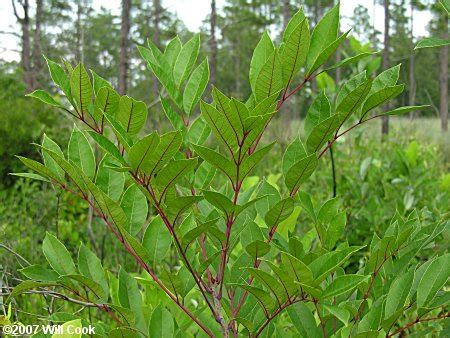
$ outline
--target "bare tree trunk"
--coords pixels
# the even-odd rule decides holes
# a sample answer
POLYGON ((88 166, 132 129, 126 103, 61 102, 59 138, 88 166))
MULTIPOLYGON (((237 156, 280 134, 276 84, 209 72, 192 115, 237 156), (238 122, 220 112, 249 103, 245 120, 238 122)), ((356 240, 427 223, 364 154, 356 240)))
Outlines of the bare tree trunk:
POLYGON ((33 50, 32 54, 33 58, 33 85, 34 89, 38 86, 39 78, 42 71, 42 50, 41 45, 42 35, 42 31, 41 26, 42 28, 43 6, 43 0, 36 0, 36 6, 35 27, 33 43, 33 50))
POLYGON ((22 0, 17 2, 22 6, 23 14, 22 18, 17 11, 16 4, 15 0, 12 0, 12 3, 15 17, 21 26, 21 41, 22 45, 21 56, 21 62, 24 72, 24 80, 26 87, 27 92, 33 91, 33 79, 31 63, 30 32, 29 4, 29 0, 22 0))
MULTIPOLYGON (((389 65, 389 57, 390 39, 389 35, 390 21, 390 9, 389 11, 390 0, 384 0, 384 10, 385 14, 384 25, 384 39, 383 62, 383 68, 384 70, 388 69, 389 65)), ((387 135, 389 132, 389 116, 382 116, 382 128, 381 130, 382 134, 387 135)))
MULTIPOLYGON (((415 71, 415 67, 414 44, 414 36, 413 31, 414 17, 414 9, 413 2, 414 1, 410 0, 410 8, 411 12, 410 25, 410 53, 409 76, 409 105, 413 106, 414 104, 415 106, 415 90, 416 92, 415 83, 415 77, 414 75, 415 71)), ((409 118, 413 118, 414 114, 412 111, 409 118)))
POLYGON ((210 67, 210 81, 211 85, 215 86, 217 82, 217 44, 215 31, 216 31, 217 14, 216 11, 216 0, 211 0, 211 6, 210 29, 210 48, 211 52, 210 67))
POLYGON ((122 95, 126 94, 127 88, 128 73, 129 63, 129 44, 130 22, 131 0, 122 0, 121 29, 120 55, 119 64, 118 92, 122 95))
MULTIPOLYGON (((441 47, 440 54, 440 101, 441 132, 445 132, 448 131, 448 63, 449 59, 448 46, 443 46, 445 47, 441 47)), ((448 21, 444 20, 443 19, 442 36, 443 39, 449 39, 448 21)))
POLYGON ((290 9, 290 0, 283 0, 283 28, 284 30, 287 26, 291 16, 290 9))
MULTIPOLYGON (((153 14, 153 20, 154 30, 153 41, 155 45, 159 47, 160 45, 160 21, 161 7, 160 0, 153 0, 154 9, 153 14)), ((153 78, 153 91, 154 99, 158 99, 159 91, 158 80, 155 75, 153 78)))

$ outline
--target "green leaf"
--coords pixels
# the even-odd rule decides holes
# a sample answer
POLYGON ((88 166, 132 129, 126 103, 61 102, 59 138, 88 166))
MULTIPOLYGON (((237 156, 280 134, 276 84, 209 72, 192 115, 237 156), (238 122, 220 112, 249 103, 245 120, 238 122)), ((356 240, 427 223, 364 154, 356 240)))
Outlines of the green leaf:
POLYGON ((166 116, 172 125, 175 130, 185 131, 186 127, 179 113, 174 110, 171 106, 169 100, 164 98, 165 97, 160 96, 160 99, 161 105, 166 116))
POLYGON ((59 275, 54 271, 46 268, 40 265, 31 265, 19 270, 23 275, 30 279, 35 281, 48 282, 54 282, 58 279, 59 275))
POLYGON ((190 143, 193 144, 202 144, 206 141, 209 136, 211 132, 211 130, 208 124, 199 116, 199 117, 195 119, 193 123, 191 125, 186 134, 186 139, 185 141, 190 143))
POLYGON ((182 44, 180 38, 176 35, 167 45, 164 52, 164 57, 169 64, 173 69, 173 67, 178 56, 182 48, 182 44))
POLYGON ((425 109, 431 107, 428 105, 419 105, 417 106, 405 106, 388 111, 381 114, 382 115, 399 115, 407 113, 412 111, 425 109))
POLYGON ((155 216, 152 220, 146 229, 143 239, 142 244, 147 251, 150 257, 153 267, 154 267, 163 261, 169 250, 171 245, 172 241, 171 235, 160 216, 155 216))
POLYGON ((337 49, 343 42, 346 38, 350 31, 347 31, 334 41, 321 52, 313 62, 311 66, 308 69, 307 76, 309 76, 322 65, 334 54, 337 49))
POLYGON ((130 233, 135 236, 142 228, 147 218, 148 209, 148 205, 146 197, 136 184, 131 184, 127 189, 123 195, 120 204, 128 220, 130 228, 130 233))
POLYGON ((196 34, 183 46, 176 60, 173 70, 173 75, 176 86, 179 88, 184 80, 188 77, 196 61, 199 52, 200 44, 200 34, 196 34))
POLYGON ((349 275, 338 276, 326 287, 321 296, 321 299, 325 299, 337 296, 351 291, 359 285, 367 280, 370 276, 359 275, 355 274, 347 274, 349 275))
POLYGON ((133 144, 131 137, 127 134, 125 130, 116 119, 116 118, 111 115, 105 113, 104 115, 106 119, 111 126, 113 130, 113 131, 121 145, 128 151, 133 144))
POLYGON ((58 283, 64 287, 64 288, 78 292, 83 289, 92 293, 95 297, 95 302, 102 302, 107 299, 108 291, 105 292, 101 285, 95 281, 90 278, 78 274, 70 275, 59 276, 58 283))
POLYGON ((152 162, 153 153, 158 145, 160 141, 159 136, 157 132, 153 132, 142 139, 137 142, 130 148, 129 153, 129 159, 132 169, 138 172, 139 170, 144 171, 148 165, 148 163, 152 162))
POLYGON ((27 96, 32 97, 37 99, 49 105, 60 108, 65 109, 63 105, 55 100, 50 94, 43 90, 39 89, 38 89, 26 95, 27 96))
POLYGON ((302 261, 286 252, 281 252, 281 256, 282 268, 290 277, 295 282, 307 285, 313 285, 314 282, 312 273, 308 266, 303 263, 302 261))
POLYGON ((283 42, 281 46, 279 55, 281 60, 282 68, 282 73, 284 86, 287 86, 295 76, 303 65, 305 63, 309 48, 310 40, 309 24, 307 19, 305 17, 292 31, 289 35, 283 42))
POLYGON ((343 249, 326 253, 320 256, 310 263, 309 266, 313 274, 315 283, 319 283, 324 280, 334 271, 340 266, 354 253, 359 250, 363 248, 362 246, 354 246, 343 249))
POLYGON ((344 232, 347 223, 347 219, 346 212, 344 211, 333 216, 329 222, 329 226, 326 230, 326 234, 323 240, 323 244, 325 248, 331 250, 335 246, 336 242, 340 239, 344 232))
POLYGON ((436 295, 442 288, 446 283, 450 275, 450 254, 446 254, 433 260, 433 262, 428 266, 423 275, 419 283, 417 291, 417 304, 418 308, 424 307, 431 302, 436 295))
POLYGON ((328 11, 321 19, 317 24, 314 29, 312 34, 311 39, 310 47, 307 59, 307 68, 311 69, 315 61, 324 50, 331 44, 335 41, 338 35, 339 19, 339 4, 328 11))
POLYGON ((63 323, 60 329, 62 333, 58 333, 52 334, 52 338, 81 338, 82 336, 81 330, 83 326, 80 318, 63 323))
POLYGON ((42 245, 42 248, 44 255, 52 268, 60 275, 69 275, 76 274, 75 266, 71 256, 69 252, 63 244, 53 235, 47 232, 42 245))
MULTIPOLYGON (((104 121, 104 113, 114 116, 117 114, 120 100, 120 95, 113 89, 109 87, 103 87, 98 90, 94 104, 94 117, 97 122, 104 121)), ((102 126, 103 122, 101 122, 102 126)))
POLYGON ((375 54, 377 53, 373 52, 363 52, 356 55, 349 57, 348 57, 341 61, 323 70, 322 72, 326 72, 337 68, 343 67, 348 65, 359 61, 362 59, 375 54))
POLYGON ((304 302, 300 302, 286 308, 286 310, 294 326, 301 335, 302 337, 313 338, 318 338, 322 337, 322 334, 316 323, 314 316, 312 312, 304 302))
POLYGON ((194 107, 199 101, 202 95, 205 90, 209 80, 209 66, 206 58, 193 72, 188 81, 184 90, 183 99, 183 107, 185 112, 189 117, 194 107))
MULTIPOLYGON (((87 247, 82 244, 79 249, 78 256, 78 268, 81 274, 86 277, 91 279, 100 285, 105 295, 109 295, 109 290, 106 272, 103 268, 100 259, 91 251, 87 247)), ((103 300, 106 301, 107 297, 103 300)))
POLYGON ((159 172, 154 182, 154 188, 158 189, 158 197, 161 201, 170 187, 174 186, 178 182, 190 172, 193 171, 197 164, 197 159, 185 159, 181 160, 176 160, 169 163, 159 172))
POLYGON ((306 150, 299 137, 296 137, 292 143, 287 147, 282 160, 282 172, 285 177, 290 167, 292 167, 294 164, 307 155, 306 150))
POLYGON ((339 306, 337 306, 326 304, 322 304, 322 306, 325 310, 338 319, 346 326, 347 326, 351 315, 349 311, 346 309, 339 306))
POLYGON ((450 12, 450 1, 448 0, 439 0, 439 2, 443 7, 446 10, 447 14, 450 12))
POLYGON ((59 86, 67 97, 70 102, 73 103, 71 91, 71 86, 69 78, 63 68, 57 63, 44 56, 45 59, 47 63, 49 69, 50 75, 54 83, 59 86))
POLYGON ((30 179, 38 181, 48 182, 52 182, 50 180, 38 174, 32 173, 11 173, 9 174, 13 176, 20 177, 30 179))
POLYGON ((99 164, 97 172, 95 181, 96 185, 106 193, 109 197, 115 201, 118 201, 123 191, 125 181, 125 177, 122 172, 118 172, 106 166, 110 158, 106 155, 99 164))
MULTIPOLYGON (((48 168, 59 177, 59 181, 65 182, 65 173, 63 169, 58 165, 48 153, 44 152, 42 152, 42 156, 44 161, 45 166, 48 168)), ((59 156, 64 157, 63 153, 58 145, 44 133, 42 144, 43 147, 51 150, 58 154, 59 156)))
POLYGON ((88 133, 95 142, 107 153, 122 164, 126 166, 128 165, 127 163, 114 143, 107 138, 103 135, 91 130, 88 131, 88 133))
POLYGON ((203 194, 205 198, 208 202, 219 210, 221 210, 227 217, 231 215, 234 211, 235 210, 235 206, 231 200, 226 196, 218 192, 210 191, 203 191, 203 194))
POLYGON ((92 103, 93 92, 91 82, 88 74, 86 70, 82 64, 78 64, 74 69, 71 75, 70 84, 71 88, 71 92, 73 96, 77 106, 77 111, 81 116, 88 112, 89 107, 92 103))
POLYGON ((258 150, 251 155, 245 158, 242 162, 240 166, 240 170, 238 179, 241 181, 249 174, 252 172, 252 171, 264 157, 272 148, 274 146, 275 142, 272 143, 258 150))
POLYGON ((118 294, 120 303, 125 308, 131 309, 136 319, 136 328, 137 328, 143 331, 147 330, 144 317, 142 305, 142 296, 139 290, 136 280, 131 276, 122 268, 120 268, 119 275, 119 290, 118 294))
POLYGON ((288 40, 288 39, 294 31, 294 30, 298 28, 299 24, 305 19, 305 16, 303 8, 300 8, 291 18, 286 26, 285 31, 284 29, 283 35, 282 42, 284 42, 288 40))
POLYGON ((228 177, 231 182, 235 182, 236 178, 236 170, 234 164, 229 160, 219 153, 208 148, 198 145, 192 145, 196 153, 202 158, 206 161, 214 166, 221 171, 228 177))
POLYGON ((245 247, 246 252, 251 256, 253 260, 255 260, 260 257, 262 257, 268 253, 270 253, 269 252, 271 248, 269 244, 268 243, 261 240, 256 240, 245 247))
POLYGON ((121 96, 118 108, 117 120, 122 127, 127 133, 132 134, 137 134, 144 125, 147 117, 147 108, 145 103, 141 101, 138 101, 128 96, 121 96))
POLYGON ((292 166, 290 168, 286 174, 285 181, 287 188, 291 191, 297 191, 301 184, 303 184, 312 174, 315 170, 318 164, 318 161, 316 153, 313 153, 303 158, 297 162, 292 166))
POLYGON ((340 119, 338 114, 332 115, 315 126, 308 137, 306 143, 307 150, 310 152, 316 152, 320 150, 324 144, 332 138, 336 130, 340 124, 340 119))
POLYGON ((213 106, 203 101, 201 101, 200 105, 201 109, 201 113, 203 117, 208 124, 211 128, 216 137, 228 148, 230 152, 234 152, 237 147, 239 138, 239 133, 233 128, 235 127, 237 120, 231 121, 223 114, 213 106))
POLYGON ((367 113, 371 110, 384 103, 394 98, 403 92, 404 84, 399 85, 386 87, 370 95, 365 102, 362 108, 361 113, 361 118, 365 117, 367 113))
POLYGON ((278 54, 278 50, 275 49, 264 64, 261 69, 256 78, 254 93, 257 103, 279 92, 283 87, 282 69, 278 54))
POLYGON ((75 124, 70 137, 68 148, 68 157, 69 161, 77 166, 84 173, 91 179, 95 178, 96 168, 96 163, 94 155, 92 148, 87 139, 82 131, 80 131, 75 124))
POLYGON ((165 307, 160 304, 154 310, 151 317, 149 331, 149 336, 151 337, 170 338, 174 337, 174 323, 173 318, 171 314, 165 307))
POLYGON ((266 291, 256 287, 245 284, 230 284, 230 286, 233 286, 241 288, 249 293, 256 298, 259 303, 262 307, 267 316, 270 312, 270 311, 274 306, 274 301, 266 291))
POLYGON ((424 38, 420 40, 419 40, 414 49, 415 50, 419 49, 428 48, 441 47, 450 45, 450 40, 448 39, 444 39, 436 37, 427 37, 429 38, 424 38))
POLYGON ((350 116, 360 108, 368 94, 371 88, 372 82, 373 80, 369 79, 364 82, 351 91, 345 96, 344 96, 342 100, 336 109, 336 113, 339 114, 340 124, 343 125, 350 117, 350 116))
POLYGON ((91 76, 92 74, 94 93, 97 97, 99 93, 101 88, 108 88, 113 89, 111 83, 99 75, 94 71, 91 69, 90 68, 91 76))
POLYGON ((326 94, 324 89, 319 95, 317 95, 312 104, 309 108, 306 115, 304 128, 306 137, 308 137, 315 126, 326 119, 330 117, 331 113, 331 106, 328 98, 326 94))
POLYGON ((399 78, 399 74, 401 66, 401 64, 399 64, 386 70, 381 73, 374 79, 372 87, 371 93, 376 92, 384 88, 389 87, 395 86, 399 78))
POLYGON ((274 226, 279 225, 283 221, 289 217, 292 213, 294 209, 294 201, 290 196, 280 201, 276 204, 266 213, 265 217, 265 221, 269 229, 274 226))
MULTIPOLYGON (((162 167, 166 165, 178 151, 181 145, 182 141, 182 136, 180 131, 173 131, 168 133, 167 133, 160 136, 159 143, 152 147, 155 147, 148 157, 145 157, 140 167, 143 173, 147 174, 152 178, 154 174, 158 173, 162 167)), ((137 150, 137 154, 141 153, 137 150)), ((151 149, 146 148, 150 151, 151 149)))
POLYGON ((384 311, 384 318, 386 319, 394 315, 401 307, 402 309, 405 304, 408 296, 413 282, 414 274, 414 270, 410 270, 410 271, 397 277, 392 283, 387 294, 385 307, 384 311))
POLYGON ((273 276, 266 272, 256 268, 247 267, 246 269, 252 277, 259 281, 263 285, 274 295, 279 305, 285 301, 289 296, 284 289, 282 284, 273 276))
POLYGON ((251 61, 250 66, 249 76, 250 82, 253 92, 255 92, 256 85, 258 76, 261 70, 266 62, 273 53, 275 49, 274 45, 266 29, 257 45, 253 53, 251 61))
POLYGON ((30 290, 42 287, 55 286, 57 286, 57 284, 53 282, 41 282, 29 280, 25 281, 24 281, 19 284, 15 286, 11 293, 9 294, 7 300, 6 298, 6 303, 8 303, 11 298, 15 298, 19 295, 24 293, 30 290))

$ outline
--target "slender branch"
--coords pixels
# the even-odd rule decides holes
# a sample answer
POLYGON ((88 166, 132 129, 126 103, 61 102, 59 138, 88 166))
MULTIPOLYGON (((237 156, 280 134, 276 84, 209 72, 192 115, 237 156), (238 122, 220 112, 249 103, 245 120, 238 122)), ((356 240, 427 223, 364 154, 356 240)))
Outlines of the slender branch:
POLYGON ((307 299, 303 297, 301 298, 297 298, 293 300, 289 300, 276 309, 275 312, 268 316, 268 317, 265 321, 257 331, 255 335, 255 338, 257 338, 264 330, 271 321, 280 314, 283 310, 292 305, 305 300, 307 299))
POLYGON ((326 334, 325 323, 321 314, 320 313, 318 306, 318 300, 314 299, 313 300, 314 306, 318 315, 322 331, 322 334, 324 338, 328 337, 327 336, 326 334))
POLYGON ((450 312, 448 312, 440 316, 423 318, 418 317, 413 321, 403 326, 398 329, 393 333, 389 334, 386 335, 387 338, 389 338, 406 330, 415 325, 419 323, 444 319, 450 317, 450 312))
POLYGON ((31 263, 26 259, 18 253, 12 249, 5 245, 0 243, 0 248, 2 248, 9 252, 24 262, 28 265, 31 265, 31 263))

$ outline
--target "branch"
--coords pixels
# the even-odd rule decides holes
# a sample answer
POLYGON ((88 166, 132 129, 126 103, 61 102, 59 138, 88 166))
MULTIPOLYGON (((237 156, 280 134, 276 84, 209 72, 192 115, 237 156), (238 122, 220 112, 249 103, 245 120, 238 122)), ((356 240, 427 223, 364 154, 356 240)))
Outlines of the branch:
POLYGON ((403 326, 398 329, 393 333, 391 334, 389 334, 385 337, 389 338, 403 331, 408 329, 413 326, 419 323, 430 321, 440 320, 442 319, 449 318, 450 316, 450 312, 448 312, 444 314, 439 316, 433 317, 422 318, 418 317, 413 321, 403 326))
POLYGON ((18 253, 12 249, 5 245, 0 243, 0 248, 3 248, 14 255, 15 256, 24 262, 28 265, 31 265, 31 263, 18 253))

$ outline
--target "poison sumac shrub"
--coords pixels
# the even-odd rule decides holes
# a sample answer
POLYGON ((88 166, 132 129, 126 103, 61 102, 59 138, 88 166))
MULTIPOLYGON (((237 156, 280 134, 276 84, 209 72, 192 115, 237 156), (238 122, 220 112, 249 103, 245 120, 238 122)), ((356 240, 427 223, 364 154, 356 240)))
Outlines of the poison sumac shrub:
POLYGON ((249 73, 252 95, 245 103, 229 97, 216 88, 212 89, 212 103, 200 101, 210 76, 207 59, 195 67, 200 45, 199 34, 183 45, 176 36, 162 52, 150 42, 148 48, 138 47, 143 58, 164 87, 168 97, 161 96, 161 106, 175 130, 162 135, 155 131, 141 137, 147 114, 147 105, 128 96, 120 96, 109 83, 93 72, 91 78, 81 63, 74 68, 65 61, 64 67, 47 59, 52 78, 65 95, 67 102, 59 101, 40 89, 29 95, 63 110, 81 123, 73 128, 66 154, 47 136, 40 146, 43 163, 21 157, 22 162, 35 172, 31 177, 49 181, 56 187, 80 196, 92 209, 140 268, 133 276, 121 268, 117 275, 104 269, 95 254, 82 244, 76 264, 62 243, 49 233, 43 241, 43 251, 51 268, 34 265, 20 271, 30 279, 16 286, 11 297, 32 289, 49 290, 48 294, 98 309, 111 317, 111 327, 104 328, 105 336, 298 336, 311 337, 330 336, 391 337, 418 325, 427 332, 442 331, 442 319, 448 317, 449 292, 444 290, 450 271, 449 254, 439 256, 432 250, 427 261, 418 261, 418 253, 431 247, 446 226, 446 222, 426 222, 413 213, 406 219, 396 215, 384 235, 374 234, 369 247, 349 246, 342 236, 346 223, 346 213, 340 210, 338 199, 331 199, 318 208, 301 186, 314 172, 319 162, 338 138, 367 121, 383 115, 404 113, 421 107, 404 107, 374 116, 372 111, 401 93, 404 86, 398 84, 399 66, 387 69, 372 80, 363 71, 345 82, 332 104, 324 92, 317 96, 307 114, 305 126, 306 140, 295 139, 283 155, 282 170, 285 186, 278 190, 269 181, 247 177, 270 151, 274 143, 260 145, 262 135, 283 104, 320 73, 355 62, 371 53, 352 56, 328 68, 323 67, 346 38, 348 32, 338 37, 339 7, 334 7, 323 17, 311 34, 304 13, 300 10, 287 25, 280 47, 275 47, 268 34, 264 34, 254 52, 249 73), (316 231, 300 239, 291 231, 300 207, 310 216, 316 231), (149 206, 155 215, 146 228, 149 206), (365 252, 361 261, 352 260, 356 252, 365 252), (199 102, 201 115, 194 115, 199 102), (208 140, 212 132, 215 143, 208 140))

